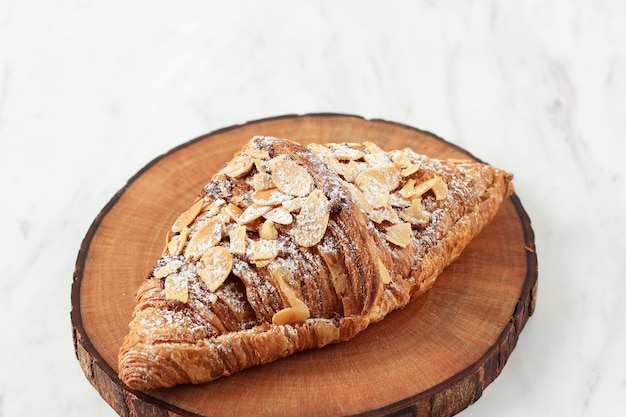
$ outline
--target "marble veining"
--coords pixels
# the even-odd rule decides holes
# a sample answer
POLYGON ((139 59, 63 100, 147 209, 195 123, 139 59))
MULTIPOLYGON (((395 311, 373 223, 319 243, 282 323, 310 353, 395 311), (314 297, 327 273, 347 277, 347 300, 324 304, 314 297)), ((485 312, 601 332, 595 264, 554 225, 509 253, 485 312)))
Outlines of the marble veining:
POLYGON ((54 2, 7 0, 0 2, 0 218, 3 234, 0 246, 0 417, 116 415, 84 377, 71 347, 70 288, 77 251, 92 220, 118 189, 149 161, 177 145, 209 131, 255 119, 293 113, 336 112, 400 122, 434 132, 484 160, 514 172, 516 190, 534 224, 539 264, 539 297, 537 307, 502 374, 462 416, 607 416, 626 408, 626 267, 625 214, 626 96, 626 4, 621 0, 526 2, 342 1, 292 2, 288 0, 208 2, 58 0, 54 2))

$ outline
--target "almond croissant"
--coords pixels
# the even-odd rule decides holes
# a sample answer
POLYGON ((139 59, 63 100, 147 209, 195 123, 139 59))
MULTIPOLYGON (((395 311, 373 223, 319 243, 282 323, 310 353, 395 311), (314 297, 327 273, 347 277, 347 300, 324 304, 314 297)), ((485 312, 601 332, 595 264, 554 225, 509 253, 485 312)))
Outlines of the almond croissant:
POLYGON ((163 254, 139 289, 130 329, 119 352, 119 376, 132 389, 148 389, 188 383, 202 383, 311 348, 347 340, 430 288, 439 274, 494 217, 503 199, 512 192, 511 174, 487 165, 467 160, 435 160, 406 149, 385 152, 371 142, 303 146, 288 140, 257 136, 207 183, 196 202, 173 223, 163 254))

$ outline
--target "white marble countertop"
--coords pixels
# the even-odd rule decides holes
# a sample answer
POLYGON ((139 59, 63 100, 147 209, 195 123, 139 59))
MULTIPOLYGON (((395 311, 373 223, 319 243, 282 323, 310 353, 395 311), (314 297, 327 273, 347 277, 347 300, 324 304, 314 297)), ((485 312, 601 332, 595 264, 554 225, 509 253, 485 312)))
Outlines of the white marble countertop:
POLYGON ((3 237, 0 241, 0 416, 114 416, 114 412, 85 379, 73 352, 70 317, 70 289, 75 259, 82 239, 94 217, 125 181, 152 159, 179 144, 207 132, 255 119, 293 113, 336 112, 390 120, 432 131, 489 162, 515 172, 516 190, 534 225, 539 264, 539 297, 537 306, 503 372, 462 416, 599 416, 626 409, 626 221, 626 118, 626 2, 620 1, 433 2, 429 1, 263 1, 175 1, 5 0, 0 3, 0 219, 3 237))

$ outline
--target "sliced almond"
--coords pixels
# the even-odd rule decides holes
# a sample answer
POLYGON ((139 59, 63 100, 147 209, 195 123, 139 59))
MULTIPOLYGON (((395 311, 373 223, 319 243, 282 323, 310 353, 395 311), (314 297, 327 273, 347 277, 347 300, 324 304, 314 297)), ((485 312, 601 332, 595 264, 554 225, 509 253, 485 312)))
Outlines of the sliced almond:
POLYGON ((184 227, 181 231, 178 237, 178 246, 177 246, 175 255, 181 255, 183 252, 187 244, 188 239, 191 231, 189 227, 184 227))
POLYGON ((410 223, 399 223, 391 226, 387 227, 385 232, 386 240, 390 242, 403 248, 407 246, 410 242, 412 235, 412 231, 410 223))
POLYGON ((243 210, 237 206, 231 203, 229 203, 222 209, 224 213, 225 213, 233 220, 238 223, 239 223, 240 216, 243 214, 243 210))
POLYGON ((209 249, 215 246, 222 239, 223 225, 214 218, 210 219, 196 231, 187 244, 185 251, 185 257, 189 259, 196 259, 202 256, 209 249))
POLYGON ((258 172, 259 173, 267 173, 266 162, 266 161, 260 159, 255 158, 253 161, 254 165, 258 172))
POLYGON ((203 205, 202 209, 201 207, 201 212, 211 212, 210 216, 215 214, 219 211, 218 208, 227 203, 226 202, 225 200, 220 198, 215 200, 208 204, 203 205))
POLYGON ((438 180, 436 181, 432 188, 432 190, 435 194, 436 200, 442 200, 446 199, 448 192, 447 184, 445 183, 441 177, 437 176, 436 177, 434 177, 438 180))
POLYGON ((182 213, 174 223, 171 230, 174 233, 180 232, 183 228, 190 225, 200 212, 202 208, 205 200, 201 198, 194 203, 189 209, 182 213))
POLYGON ((277 188, 270 188, 272 189, 259 190, 252 193, 251 197, 254 203, 264 206, 277 206, 282 204, 282 202, 292 199, 292 196, 283 192, 277 188))
POLYGON ((428 214, 426 213, 421 201, 421 198, 417 197, 411 201, 411 205, 400 212, 399 217, 406 222, 413 224, 428 220, 428 214))
POLYGON ((301 197, 306 196, 312 191, 314 184, 313 179, 309 173, 301 166, 294 161, 289 159, 284 159, 274 164, 272 168, 272 180, 278 189, 287 194, 301 197))
POLYGON ((278 246, 274 240, 259 239, 255 241, 250 239, 247 251, 249 259, 252 261, 273 260, 278 254, 278 246))
POLYGON ((166 277, 164 284, 165 294, 166 300, 174 300, 186 303, 188 302, 188 280, 183 276, 176 274, 171 274, 166 277))
POLYGON ((364 142, 363 144, 365 148, 368 152, 364 154, 364 158, 367 163, 372 167, 378 168, 393 165, 388 154, 375 144, 371 142, 364 142))
POLYGON ((429 190, 433 189, 432 190, 437 200, 442 200, 446 198, 448 190, 447 186, 443 180, 438 176, 432 178, 421 183, 416 185, 414 189, 413 197, 417 197, 422 195, 429 190))
POLYGON ((282 207, 274 208, 266 213, 263 217, 274 222, 279 224, 288 225, 293 222, 293 217, 288 210, 282 207))
POLYGON ((202 280, 211 292, 215 292, 223 283, 229 275, 232 269, 233 263, 233 258, 231 253, 225 248, 221 246, 214 246, 204 253, 198 262, 196 271, 202 280))
POLYGON ((399 191, 398 190, 399 195, 408 200, 415 196, 415 186, 416 182, 415 179, 409 179, 399 191))
POLYGON ((273 325, 281 325, 301 323, 310 317, 310 312, 308 309, 292 307, 288 307, 278 311, 273 315, 272 320, 273 325))
POLYGON ((250 154, 253 158, 257 159, 261 159, 261 160, 270 158, 269 157, 269 154, 267 150, 257 149, 253 149, 250 154))
POLYGON ((251 260, 250 262, 255 265, 255 267, 259 268, 263 268, 266 267, 272 263, 274 261, 271 259, 262 259, 260 260, 251 260))
POLYGON ((239 218, 238 223, 242 225, 248 224, 261 217, 266 213, 271 210, 272 207, 267 205, 261 205, 254 203, 245 209, 239 218))
POLYGON ((297 244, 304 247, 310 247, 318 243, 324 235, 328 224, 330 212, 330 207, 329 202, 321 190, 315 188, 308 197, 296 218, 292 233, 297 244))
POLYGON ((176 255, 179 246, 179 242, 178 237, 174 237, 167 245, 167 252, 171 255, 176 255))
POLYGON ((236 179, 241 178, 247 174, 251 170, 254 165, 254 160, 249 154, 245 153, 239 155, 234 158, 223 168, 222 167, 221 173, 236 179))
POLYGON ((253 182, 253 187, 256 191, 270 189, 275 187, 274 183, 272 182, 270 174, 263 172, 259 172, 254 175, 252 180, 253 182))
POLYGON ((297 197, 282 203, 282 207, 286 209, 286 210, 290 212, 294 212, 299 211, 302 207, 307 198, 304 197, 297 197))
POLYGON ((418 164, 412 164, 402 169, 401 173, 402 177, 406 177, 411 175, 418 171, 420 167, 418 164))
POLYGON ((390 202, 390 196, 389 192, 379 189, 373 187, 371 188, 367 188, 362 191, 364 196, 372 209, 380 208, 386 205, 390 202))
POLYGON ((171 229, 167 231, 165 238, 165 246, 162 253, 163 254, 167 253, 169 249, 169 243, 170 243, 172 238, 172 234, 171 229))
POLYGON ((270 240, 274 240, 278 238, 278 232, 276 229, 272 220, 265 220, 263 224, 259 230, 259 236, 263 239, 270 240))
POLYGON ((380 224, 385 221, 395 224, 401 222, 401 221, 396 212, 388 203, 380 208, 373 210, 369 215, 370 219, 375 222, 380 224))
POLYGON ((387 268, 384 264, 382 260, 378 257, 378 265, 379 273, 384 284, 390 283, 392 280, 391 276, 387 268))
POLYGON ((389 153, 393 163, 397 165, 402 168, 405 168, 413 164, 411 157, 414 155, 413 151, 407 148, 400 150, 394 150, 389 153))
POLYGON ((359 165, 353 160, 351 160, 344 166, 343 171, 343 175, 345 180, 351 183, 355 181, 360 172, 359 165))
POLYGON ((245 255, 246 251, 246 236, 247 238, 246 230, 246 226, 238 226, 233 229, 229 232, 230 248, 230 252, 237 255, 245 255))
POLYGON ((389 192, 396 189, 400 184, 401 178, 401 174, 397 167, 391 165, 380 167, 381 168, 370 168, 360 173, 355 180, 355 185, 365 192, 365 188, 375 188, 389 192))
POLYGON ((153 276, 156 278, 162 278, 175 272, 182 266, 182 262, 179 260, 172 260, 161 267, 157 268, 153 271, 153 276))
POLYGON ((331 150, 335 158, 341 161, 350 161, 362 159, 364 157, 364 153, 360 150, 352 148, 344 144, 339 145, 331 146, 331 150))

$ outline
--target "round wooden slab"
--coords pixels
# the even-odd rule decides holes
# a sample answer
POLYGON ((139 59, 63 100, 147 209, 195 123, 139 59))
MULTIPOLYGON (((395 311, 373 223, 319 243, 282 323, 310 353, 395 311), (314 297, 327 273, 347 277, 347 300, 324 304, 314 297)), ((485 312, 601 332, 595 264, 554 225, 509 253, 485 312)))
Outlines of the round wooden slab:
POLYGON ((140 392, 128 389, 117 376, 117 355, 134 308, 134 293, 161 254, 167 230, 179 214, 187 208, 216 171, 254 135, 268 135, 292 139, 302 142, 374 141, 385 150, 407 147, 434 157, 472 157, 467 152, 429 133, 399 124, 345 115, 314 114, 301 116, 287 116, 257 121, 217 131, 188 142, 155 159, 130 180, 112 199, 94 221, 83 242, 78 256, 72 288, 72 320, 76 354, 87 377, 108 403, 122 416, 245 416, 262 415, 285 416, 375 415, 448 416, 457 413, 478 399, 484 388, 498 376, 515 345, 520 332, 534 308, 537 282, 537 267, 533 233, 529 219, 516 195, 505 201, 493 222, 471 243, 458 260, 443 273, 428 293, 370 327, 350 341, 296 354, 290 357, 206 384, 140 392))

